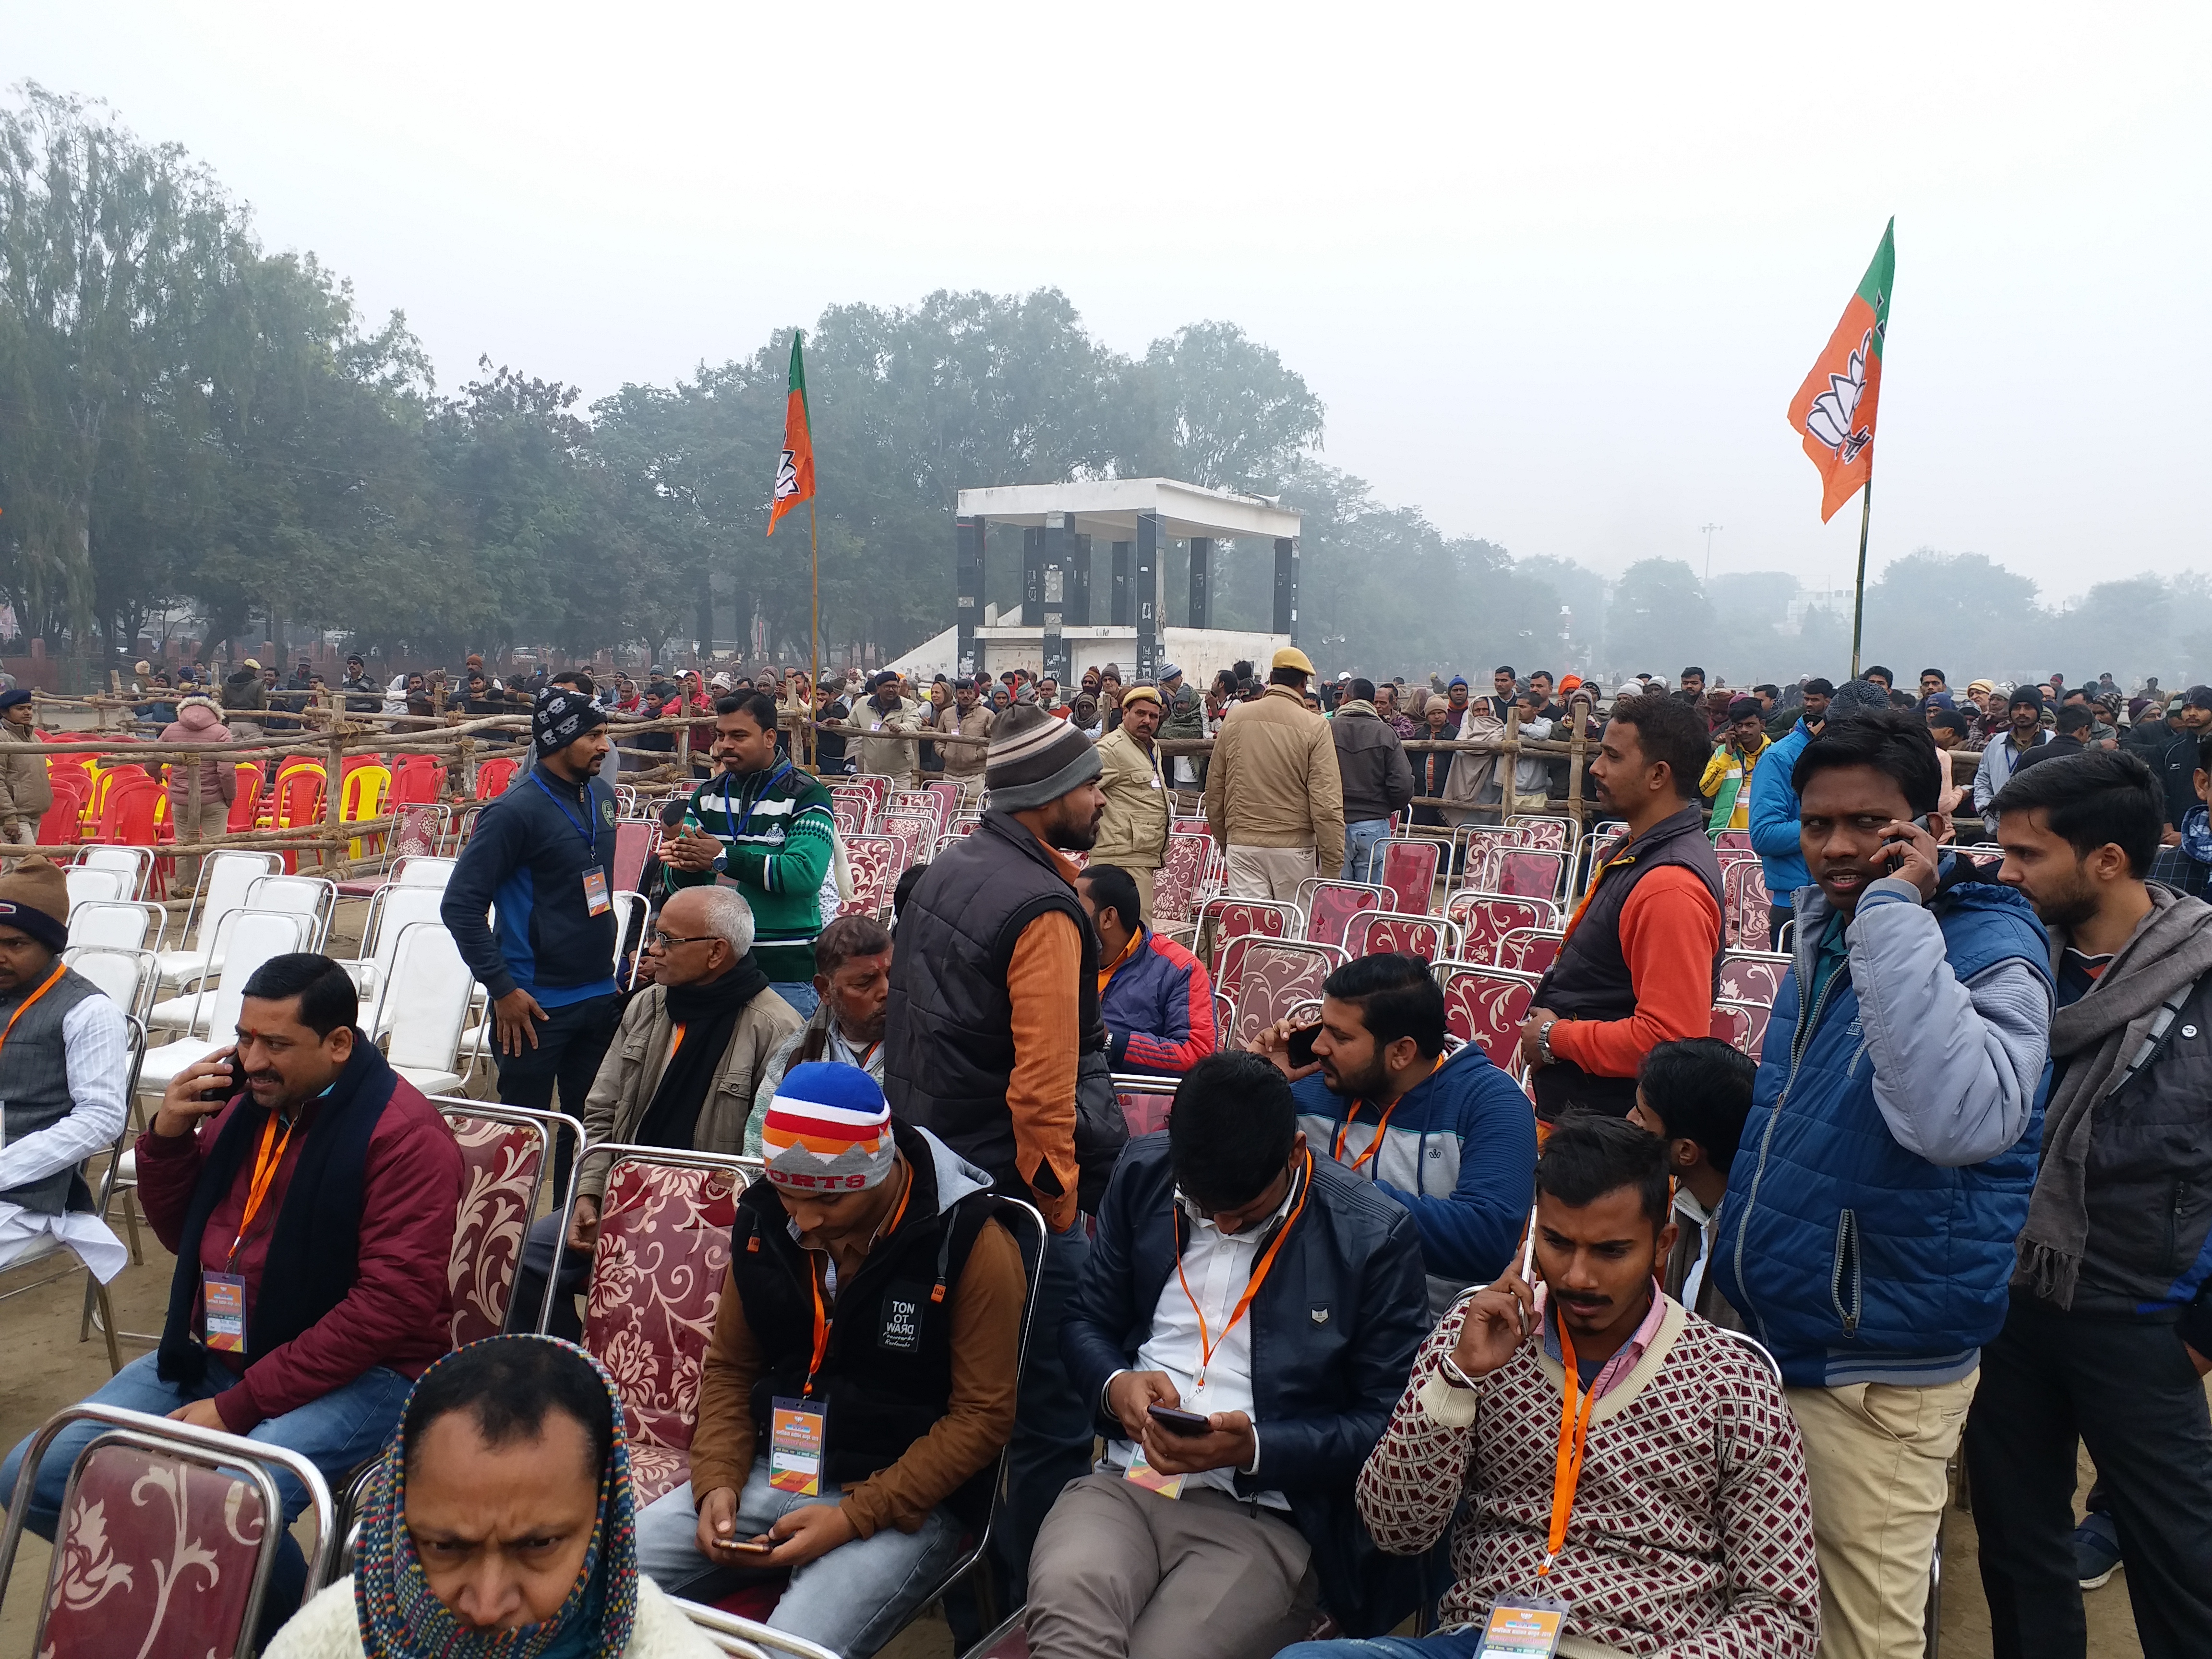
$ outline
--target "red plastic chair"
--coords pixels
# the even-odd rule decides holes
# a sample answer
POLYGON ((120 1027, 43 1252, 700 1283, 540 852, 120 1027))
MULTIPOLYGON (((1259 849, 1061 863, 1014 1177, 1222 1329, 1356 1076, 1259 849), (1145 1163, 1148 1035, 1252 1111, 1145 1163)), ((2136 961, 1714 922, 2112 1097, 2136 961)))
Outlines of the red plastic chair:
POLYGON ((1454 963, 1438 969, 1443 985, 1448 1031, 1457 1037, 1481 1047, 1491 1060, 1518 1079, 1522 1076, 1519 1049, 1521 1030, 1531 1008, 1539 976, 1492 967, 1454 963))
POLYGON ((105 793, 95 838, 106 844, 151 847, 156 845, 155 807, 161 799, 161 789, 142 774, 136 778, 117 777, 105 793))
POLYGON ((1399 913, 1424 916, 1434 912, 1434 886, 1443 847, 1433 840, 1391 840, 1383 842, 1375 880, 1394 896, 1393 908, 1399 913))
POLYGON ((429 805, 437 803, 444 794, 447 769, 433 757, 410 754, 396 757, 389 799, 395 805, 429 805))
POLYGON ((607 1143, 592 1152, 613 1156, 587 1288, 583 1345, 614 1374, 626 1409, 635 1501, 641 1506, 687 1480, 703 1355, 714 1327, 730 1258, 730 1233, 744 1177, 736 1161, 607 1143))
POLYGON ((255 828, 261 799, 264 775, 259 767, 240 763, 235 769, 234 793, 226 823, 226 829, 234 834, 255 828))
POLYGON ((521 764, 518 757, 499 757, 479 763, 477 770, 476 799, 480 801, 490 800, 503 793, 512 782, 521 764))
POLYGON ((65 845, 78 842, 85 798, 82 790, 68 787, 59 780, 54 780, 52 804, 42 817, 36 833, 40 845, 65 845))

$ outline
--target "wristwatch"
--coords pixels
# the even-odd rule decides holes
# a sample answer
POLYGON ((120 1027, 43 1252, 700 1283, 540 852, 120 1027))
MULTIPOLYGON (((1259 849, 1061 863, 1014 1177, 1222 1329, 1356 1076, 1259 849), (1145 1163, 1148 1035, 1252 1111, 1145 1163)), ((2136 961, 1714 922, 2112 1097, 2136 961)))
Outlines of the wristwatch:
POLYGON ((726 874, 727 871, 727 854, 726 849, 714 856, 708 867, 715 874, 726 874))
POLYGON ((1536 1035, 1537 1050, 1540 1064, 1548 1065, 1554 1063, 1554 1059, 1550 1044, 1550 1033, 1553 1028, 1559 1022, 1556 1017, 1544 1022, 1538 1029, 1536 1035))

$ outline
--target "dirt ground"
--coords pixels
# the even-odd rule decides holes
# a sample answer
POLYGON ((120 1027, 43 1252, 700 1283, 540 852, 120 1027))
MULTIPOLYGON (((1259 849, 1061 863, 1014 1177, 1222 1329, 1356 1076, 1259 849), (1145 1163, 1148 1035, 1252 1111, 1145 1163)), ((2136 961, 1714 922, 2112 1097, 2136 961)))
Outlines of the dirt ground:
MULTIPOLYGON (((9 1446, 33 1431, 47 1416, 95 1390, 110 1375, 104 1348, 96 1334, 87 1343, 77 1340, 83 1284, 81 1272, 41 1284, 53 1270, 50 1262, 0 1277, 0 1446, 9 1446)), ((1990 1649, 1987 1609, 1976 1566, 1972 1516, 1954 1508, 1947 1523, 1942 1584, 1941 1650, 1945 1659, 1988 1659, 1990 1649)), ((155 1333, 163 1317, 173 1260, 141 1224, 145 1262, 127 1267, 110 1288, 120 1328, 155 1333)), ((0 1659, 31 1653, 39 1593, 50 1555, 45 1542, 27 1534, 0 1612, 0 1659)), ((2140 1651, 2121 1570, 2105 1587, 2087 1595, 2089 1659, 2139 1659, 2140 1651)), ((943 1620, 932 1611, 884 1649, 884 1659, 952 1659, 952 1642, 943 1620)), ((365 905, 343 904, 333 927, 332 953, 347 954, 356 948, 365 905)), ((122 1344, 125 1363, 149 1349, 149 1342, 122 1344)), ((2081 1489, 2086 1494, 2091 1479, 2085 1459, 2081 1489)))

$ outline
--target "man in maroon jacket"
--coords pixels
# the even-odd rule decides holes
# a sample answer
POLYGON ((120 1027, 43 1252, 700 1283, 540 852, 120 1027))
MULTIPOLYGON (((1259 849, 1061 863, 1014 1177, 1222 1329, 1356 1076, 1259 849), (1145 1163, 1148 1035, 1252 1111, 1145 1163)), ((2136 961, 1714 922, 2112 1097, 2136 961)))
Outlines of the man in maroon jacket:
MULTIPOLYGON (((179 1073, 137 1147, 140 1199, 156 1236, 178 1256, 161 1348, 126 1366, 90 1400, 269 1442, 301 1453, 334 1480, 378 1451, 398 1422, 412 1381, 449 1348, 452 1311, 447 1267, 464 1176, 462 1157, 443 1118, 356 1030, 357 999, 345 971, 323 955, 299 953, 272 957, 247 982, 234 1046, 179 1073)), ((52 1538, 71 1461, 100 1429, 89 1421, 63 1431, 42 1458, 27 1519, 32 1529, 52 1538)), ((282 1544, 263 1620, 264 1636, 299 1606, 304 1559, 289 1536, 282 1544)), ((307 1505, 305 1488, 278 1474, 287 1524, 307 1505)), ((0 1493, 12 1497, 25 1446, 20 1443, 0 1467, 0 1493)))

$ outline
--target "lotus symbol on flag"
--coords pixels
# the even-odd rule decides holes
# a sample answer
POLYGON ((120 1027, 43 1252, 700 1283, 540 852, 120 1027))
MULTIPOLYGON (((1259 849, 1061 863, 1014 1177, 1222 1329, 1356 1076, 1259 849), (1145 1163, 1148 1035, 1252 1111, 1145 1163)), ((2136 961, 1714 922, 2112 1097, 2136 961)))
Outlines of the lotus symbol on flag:
POLYGON ((798 493, 799 484, 793 450, 787 447, 781 451, 775 483, 774 500, 780 501, 793 496, 798 493))
POLYGON ((1851 462, 1873 436, 1870 428, 1850 429, 1852 419, 1866 389, 1866 364, 1875 335, 1869 329, 1857 349, 1850 354, 1844 373, 1829 374, 1829 389, 1814 398, 1805 419, 1808 433, 1831 447, 1845 464, 1851 462))

